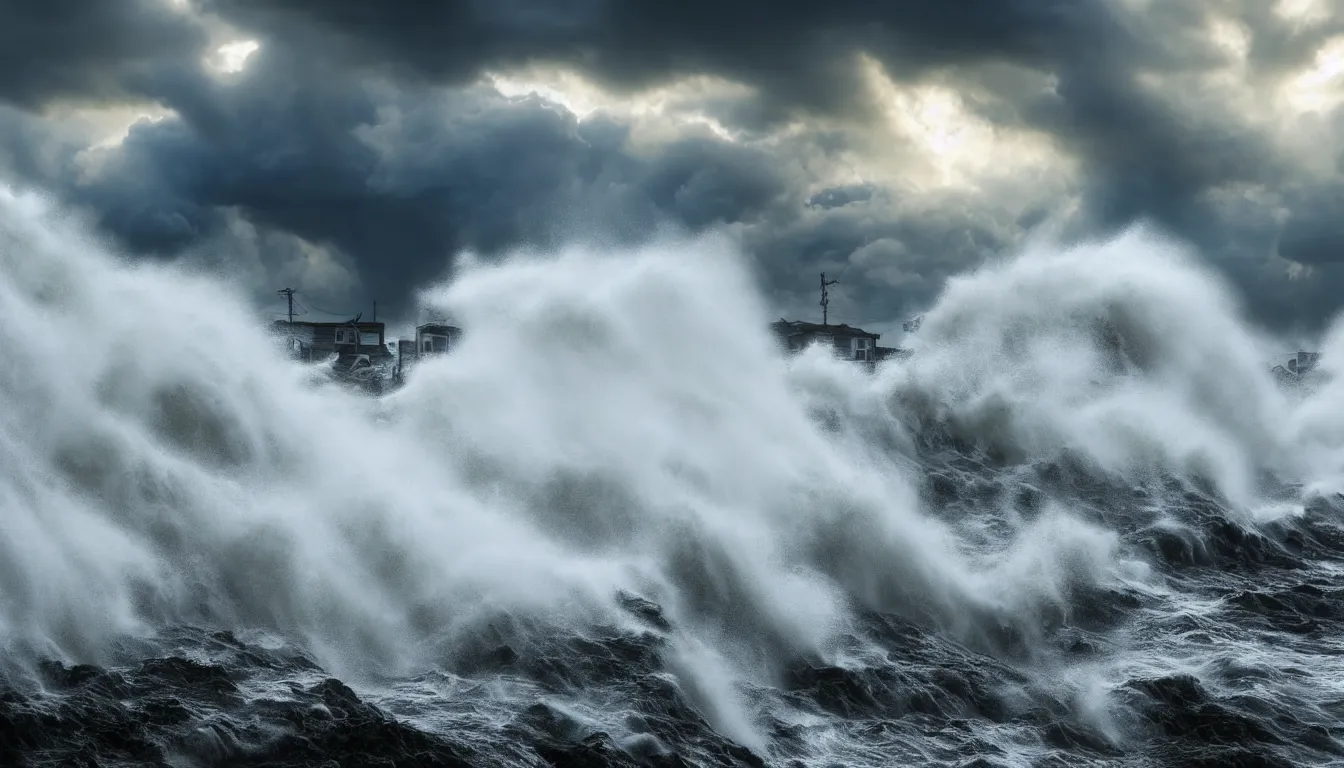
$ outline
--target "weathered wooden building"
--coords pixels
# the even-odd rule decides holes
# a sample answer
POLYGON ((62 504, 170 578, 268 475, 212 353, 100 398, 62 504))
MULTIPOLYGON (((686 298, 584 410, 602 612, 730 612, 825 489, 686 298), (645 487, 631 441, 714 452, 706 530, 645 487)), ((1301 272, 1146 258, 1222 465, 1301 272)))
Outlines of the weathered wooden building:
POLYGON ((391 360, 392 354, 386 343, 384 322, 362 322, 358 320, 342 322, 310 322, 277 320, 272 325, 273 331, 280 336, 295 359, 308 362, 320 362, 334 355, 340 360, 353 359, 361 355, 367 355, 371 363, 375 365, 391 360))
POLYGON ((445 354, 455 348, 462 338, 462 329, 456 326, 440 323, 427 323, 416 327, 415 351, 418 357, 427 357, 433 355, 445 354))
POLYGON ((432 322, 417 326, 415 339, 399 339, 397 343, 397 365, 394 378, 400 383, 406 373, 418 362, 432 357, 449 353, 460 343, 463 331, 460 327, 438 322, 432 322))
MULTIPOLYGON (((823 272, 819 281, 822 322, 818 323, 782 319, 771 324, 770 328, 786 352, 795 354, 815 344, 832 349, 837 357, 873 366, 879 361, 894 357, 903 357, 909 354, 906 350, 878 346, 879 334, 845 324, 829 324, 829 287, 836 284, 837 280, 827 280, 823 272)), ((906 330, 911 330, 907 323, 906 330)))
POLYGON ((813 344, 819 344, 833 348, 838 356, 857 361, 872 361, 876 359, 877 342, 881 335, 847 325, 822 324, 781 319, 771 325, 771 329, 787 351, 798 352, 813 344))
POLYGON ((796 353, 815 343, 833 349, 836 357, 857 362, 873 363, 893 357, 899 357, 905 354, 903 350, 878 346, 879 334, 845 324, 822 324, 782 319, 771 324, 771 330, 787 352, 796 353))

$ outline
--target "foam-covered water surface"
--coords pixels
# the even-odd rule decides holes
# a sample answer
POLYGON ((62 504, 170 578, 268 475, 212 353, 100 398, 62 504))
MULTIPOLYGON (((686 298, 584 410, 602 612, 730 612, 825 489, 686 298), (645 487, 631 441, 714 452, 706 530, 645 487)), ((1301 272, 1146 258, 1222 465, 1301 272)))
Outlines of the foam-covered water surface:
POLYGON ((768 333, 769 310, 728 239, 665 242, 618 254, 581 249, 463 265, 454 281, 424 296, 470 331, 452 355, 416 367, 404 388, 376 399, 321 383, 284 357, 254 310, 224 282, 177 268, 121 262, 40 199, 0 190, 0 401, 0 640, 4 650, 0 764, 364 765, 383 757, 402 765, 1319 765, 1342 761, 1344 492, 1344 329, 1326 334, 1319 385, 1285 390, 1268 370, 1279 343, 1246 322, 1232 293, 1194 257, 1144 229, 1067 250, 1038 245, 952 281, 909 343, 915 354, 867 372, 813 350, 786 360, 768 333))

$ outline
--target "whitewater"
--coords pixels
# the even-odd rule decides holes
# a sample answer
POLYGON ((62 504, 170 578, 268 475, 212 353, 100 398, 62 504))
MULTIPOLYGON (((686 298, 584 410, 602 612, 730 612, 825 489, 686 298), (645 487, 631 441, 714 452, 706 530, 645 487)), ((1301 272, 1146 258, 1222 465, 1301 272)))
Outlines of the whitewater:
POLYGON ((0 188, 0 671, 0 765, 66 765, 404 765, 1344 765, 1344 598, 1337 582, 1344 569, 1344 324, 1320 339, 1323 376, 1308 389, 1278 386, 1266 364, 1289 347, 1249 321, 1235 293, 1194 254, 1147 228, 1067 248, 1041 242, 951 280, 908 343, 914 354, 868 371, 815 350, 786 359, 766 329, 771 316, 749 262, 725 235, 666 241, 618 252, 587 247, 460 264, 453 280, 421 298, 468 330, 453 354, 416 366, 405 387, 378 399, 348 391, 288 360, 243 292, 218 275, 124 259, 68 213, 33 195, 0 188))

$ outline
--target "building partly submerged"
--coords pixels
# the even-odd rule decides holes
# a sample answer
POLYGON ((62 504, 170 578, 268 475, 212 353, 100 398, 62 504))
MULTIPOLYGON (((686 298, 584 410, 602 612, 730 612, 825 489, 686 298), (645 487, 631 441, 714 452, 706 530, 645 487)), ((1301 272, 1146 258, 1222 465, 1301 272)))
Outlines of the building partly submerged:
MULTIPOLYGON (((900 358, 910 355, 909 351, 892 347, 883 347, 879 345, 880 334, 845 324, 829 324, 829 287, 838 281, 826 281, 825 273, 821 273, 820 284, 822 315, 822 323, 781 319, 771 324, 770 328, 784 351, 790 354, 796 354, 814 345, 818 345, 832 352, 838 358, 874 367, 877 362, 892 358, 900 358)), ((905 331, 917 330, 919 320, 904 323, 905 331)))
POLYGON ((781 319, 771 324, 770 328, 786 353, 796 354, 813 345, 821 345, 840 359, 862 363, 874 364, 885 359, 909 355, 908 350, 879 346, 880 334, 845 324, 816 323, 781 319))
MULTIPOLYGON (((342 322, 313 322, 292 320, 292 306, 290 320, 275 320, 271 328, 294 360, 319 366, 334 380, 371 394, 379 395, 400 387, 417 365, 432 358, 451 354, 462 341, 465 332, 460 327, 439 321, 425 323, 416 327, 414 339, 397 339, 394 344, 387 343, 385 323, 363 320, 361 314, 342 322)), ((872 368, 884 360, 909 356, 909 350, 879 346, 880 334, 846 324, 829 323, 827 288, 836 283, 821 275, 821 323, 782 319, 768 326, 785 354, 796 354, 815 345, 833 351, 835 357, 872 368)), ((906 332, 918 330, 920 318, 904 323, 906 332)))
POLYGON ((272 325, 272 332, 280 338, 291 358, 304 363, 319 363, 328 366, 331 377, 336 380, 376 394, 381 393, 394 368, 395 358, 387 344, 385 323, 375 321, 362 321, 359 315, 350 320, 341 322, 320 322, 277 320, 272 325))
POLYGON ((1286 363, 1277 365, 1272 368, 1272 373, 1279 382, 1288 384, 1301 383, 1311 378, 1317 370, 1320 357, 1320 352, 1297 351, 1286 363))
POLYGON ((464 334, 460 327, 441 322, 430 322, 416 327, 414 339, 399 339, 397 343, 397 363, 393 373, 394 383, 398 385, 404 383, 405 377, 417 364, 423 361, 448 354, 458 346, 464 334))
POLYGON ((417 327, 414 339, 397 339, 394 347, 387 342, 385 324, 377 321, 363 321, 358 315, 352 320, 341 322, 314 322, 278 320, 272 324, 272 331, 280 340, 292 359, 300 362, 324 365, 333 380, 350 385, 373 394, 381 394, 404 383, 406 374, 418 363, 427 359, 448 354, 460 343, 463 333, 461 328, 441 322, 426 323, 417 327))

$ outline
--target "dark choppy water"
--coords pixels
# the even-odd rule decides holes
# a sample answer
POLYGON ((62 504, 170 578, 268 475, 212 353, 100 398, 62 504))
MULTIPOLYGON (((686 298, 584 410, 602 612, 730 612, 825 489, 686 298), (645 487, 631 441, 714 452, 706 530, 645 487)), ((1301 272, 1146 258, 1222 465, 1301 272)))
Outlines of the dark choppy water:
POLYGON ((216 285, 189 275, 117 265, 24 198, 0 197, 0 339, 16 358, 0 377, 0 635, 7 649, 0 698, 0 765, 340 766, 555 765, 1100 765, 1344 765, 1344 666, 1341 662, 1344 436, 1331 335, 1323 341, 1327 369, 1308 390, 1283 390, 1270 378, 1265 351, 1279 349, 1244 323, 1219 284, 1142 232, 1076 253, 1038 253, 954 282, 923 324, 915 357, 869 376, 811 353, 786 365, 757 328, 765 315, 732 255, 714 241, 607 257, 579 253, 470 272, 432 297, 474 331, 463 348, 381 402, 318 386, 273 354, 242 306, 216 285), (49 343, 93 324, 115 341, 79 354, 49 343), (173 317, 146 339, 144 317, 173 317))

